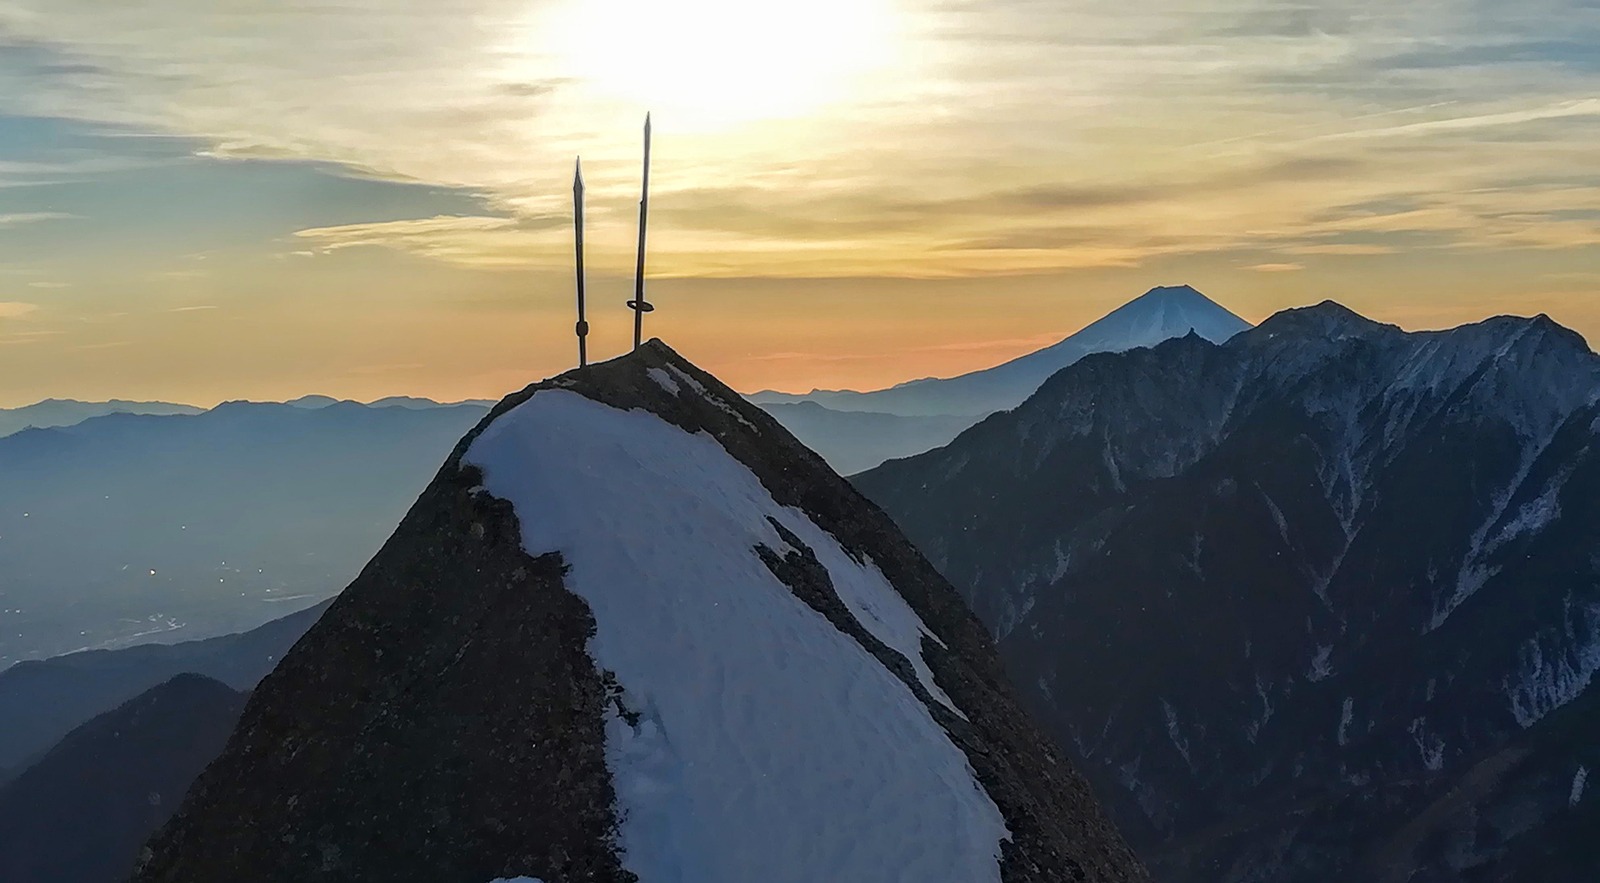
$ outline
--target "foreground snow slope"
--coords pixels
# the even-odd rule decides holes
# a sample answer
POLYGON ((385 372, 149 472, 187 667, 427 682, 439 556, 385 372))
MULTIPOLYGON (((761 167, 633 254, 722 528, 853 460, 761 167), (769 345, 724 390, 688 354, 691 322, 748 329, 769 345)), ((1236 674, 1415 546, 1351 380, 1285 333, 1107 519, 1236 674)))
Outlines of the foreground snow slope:
POLYGON ((570 567, 566 586, 589 604, 599 628, 589 647, 597 664, 614 673, 624 691, 606 724, 606 758, 617 785, 625 866, 646 881, 737 883, 758 879, 804 881, 999 881, 999 841, 1008 834, 998 809, 976 781, 964 755, 908 687, 856 642, 795 596, 764 563, 756 547, 790 551, 772 518, 814 550, 859 623, 915 664, 920 681, 948 707, 917 648, 926 628, 871 563, 858 563, 801 512, 778 505, 753 474, 708 435, 692 435, 645 411, 621 411, 571 392, 549 391, 535 396, 488 427, 464 458, 483 469, 488 492, 514 503, 530 555, 559 552, 570 567))

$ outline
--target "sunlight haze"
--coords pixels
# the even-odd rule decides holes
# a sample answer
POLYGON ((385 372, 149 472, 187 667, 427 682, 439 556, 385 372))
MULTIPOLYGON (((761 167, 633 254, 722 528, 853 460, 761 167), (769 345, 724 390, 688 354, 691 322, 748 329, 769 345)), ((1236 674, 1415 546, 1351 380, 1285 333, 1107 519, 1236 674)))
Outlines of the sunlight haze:
POLYGON ((869 388, 982 368, 1058 340, 1153 285, 1190 283, 1249 320, 1332 296, 1374 318, 1413 328, 1441 327, 1505 312, 1546 313, 1592 338, 1600 332, 1600 62, 1600 8, 1589 2, 1282 3, 1275 0, 1161 0, 1155 3, 826 0, 789 7, 707 0, 670 3, 518 0, 277 2, 0 0, 0 407, 52 396, 152 398, 197 402, 301 395, 491 397, 572 365, 571 162, 581 153, 589 189, 592 351, 603 358, 627 347, 641 118, 655 112, 649 332, 742 389, 869 388))

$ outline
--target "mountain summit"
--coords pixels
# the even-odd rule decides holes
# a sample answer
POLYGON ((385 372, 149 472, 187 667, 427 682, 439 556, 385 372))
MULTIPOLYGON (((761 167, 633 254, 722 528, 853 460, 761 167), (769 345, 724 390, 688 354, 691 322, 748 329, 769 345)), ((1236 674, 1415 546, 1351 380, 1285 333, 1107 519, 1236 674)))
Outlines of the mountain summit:
POLYGON ((819 391, 800 396, 766 392, 753 395, 751 399, 763 405, 808 400, 839 411, 873 411, 906 416, 960 415, 976 418, 1015 407, 1035 392, 1048 377, 1094 352, 1119 352, 1153 345, 1192 333, 1218 344, 1251 327, 1247 322, 1188 285, 1152 289, 1058 343, 994 367, 951 378, 918 380, 875 392, 819 391))
POLYGON ((505 400, 462 441, 382 550, 255 692, 224 754, 201 776, 174 819, 147 847, 134 880, 222 883, 246 867, 255 879, 427 881, 696 881, 1139 881, 1146 876, 1073 773, 1014 703, 982 625, 885 517, 767 415, 656 341, 631 355, 545 381, 505 400))

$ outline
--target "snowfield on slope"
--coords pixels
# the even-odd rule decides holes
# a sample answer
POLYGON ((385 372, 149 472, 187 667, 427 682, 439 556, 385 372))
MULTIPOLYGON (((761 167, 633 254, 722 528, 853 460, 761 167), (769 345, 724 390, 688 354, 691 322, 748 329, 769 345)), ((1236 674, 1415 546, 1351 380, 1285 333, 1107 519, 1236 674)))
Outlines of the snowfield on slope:
POLYGON ((589 653, 621 683, 626 716, 613 709, 606 723, 606 755, 619 799, 623 864, 645 883, 889 883, 999 881, 1000 841, 1009 836, 1004 820, 959 749, 909 688, 856 642, 795 596, 763 563, 755 546, 788 551, 769 516, 800 538, 826 567, 840 597, 865 629, 910 660, 932 697, 959 712, 932 680, 919 648, 926 627, 870 561, 860 563, 800 511, 778 505, 752 472, 706 434, 692 435, 646 411, 621 411, 567 390, 541 391, 488 426, 463 458, 483 470, 487 491, 512 503, 520 519, 524 549, 533 556, 559 551, 570 568, 565 584, 591 607, 598 625, 589 653))

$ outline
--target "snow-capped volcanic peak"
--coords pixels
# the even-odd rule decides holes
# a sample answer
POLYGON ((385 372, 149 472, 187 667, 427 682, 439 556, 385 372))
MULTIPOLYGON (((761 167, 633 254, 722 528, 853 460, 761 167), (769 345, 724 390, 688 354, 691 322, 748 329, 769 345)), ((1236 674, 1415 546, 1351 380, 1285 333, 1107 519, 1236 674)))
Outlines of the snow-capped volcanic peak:
MULTIPOLYGON (((931 632, 870 559, 859 560, 803 512, 777 503, 755 474, 706 431, 692 434, 648 411, 619 409, 565 389, 544 389, 497 418, 467 449, 462 462, 482 468, 485 491, 514 505, 527 554, 559 553, 569 568, 564 584, 591 608, 597 628, 588 648, 597 665, 616 679, 618 691, 605 723, 605 758, 616 785, 623 864, 645 881, 741 883, 748 881, 997 881, 1006 821, 935 714, 933 703, 964 717, 935 682, 920 649, 931 632), (871 636, 910 662, 931 703, 778 578, 770 560, 794 554, 815 556, 850 615, 871 636)), ((708 394, 684 374, 662 387, 680 397, 708 394)))
POLYGON ((1248 323, 1189 285, 1154 288, 1085 328, 1071 339, 1087 348, 1117 351, 1144 346, 1153 346, 1165 340, 1192 332, 1215 343, 1222 343, 1250 327, 1248 323))

